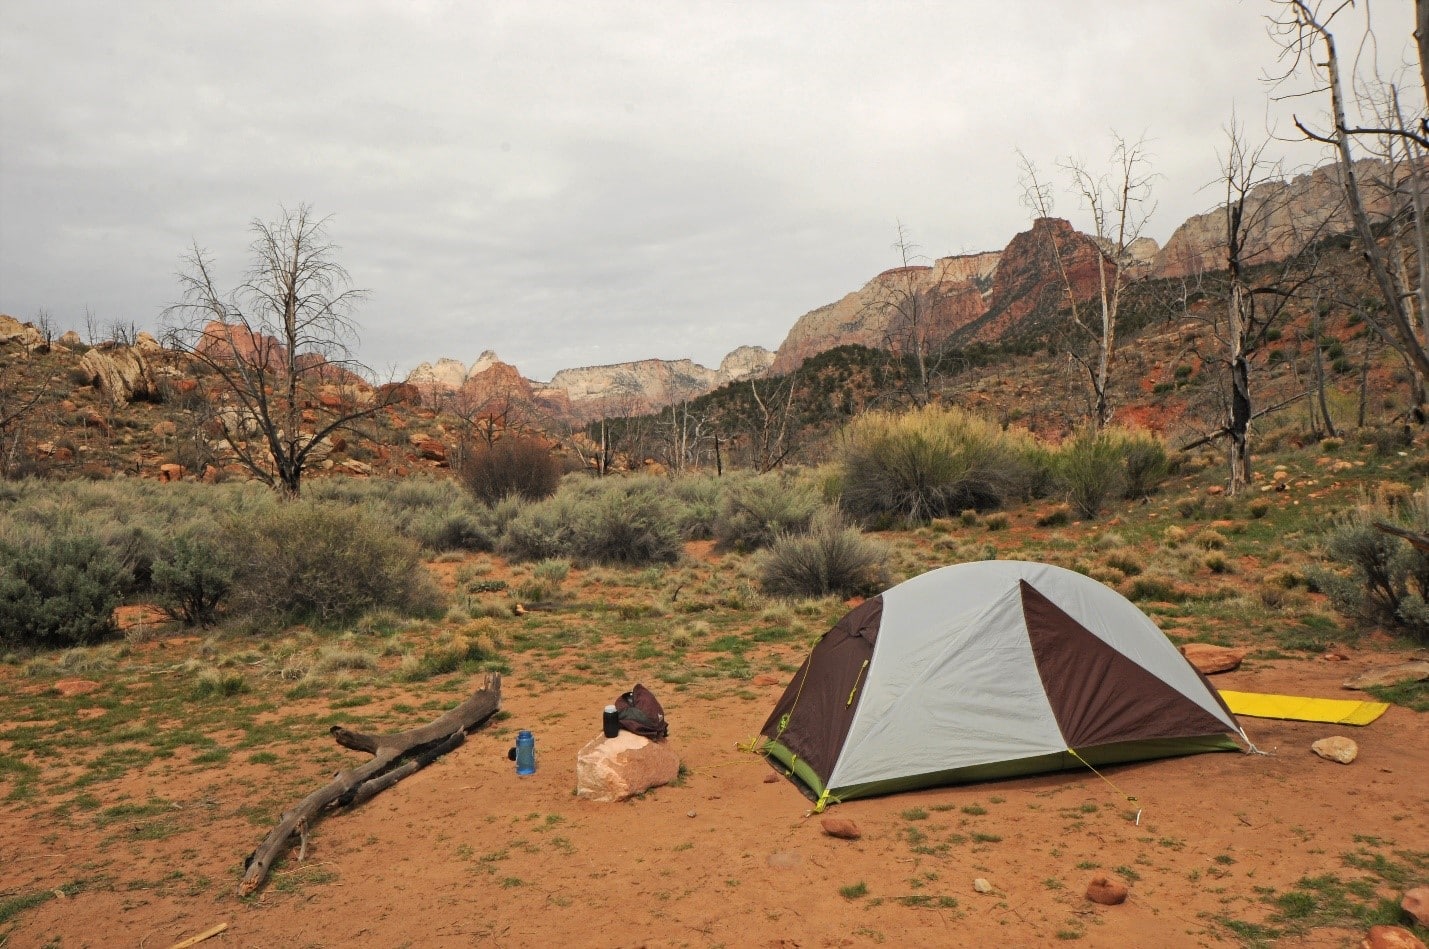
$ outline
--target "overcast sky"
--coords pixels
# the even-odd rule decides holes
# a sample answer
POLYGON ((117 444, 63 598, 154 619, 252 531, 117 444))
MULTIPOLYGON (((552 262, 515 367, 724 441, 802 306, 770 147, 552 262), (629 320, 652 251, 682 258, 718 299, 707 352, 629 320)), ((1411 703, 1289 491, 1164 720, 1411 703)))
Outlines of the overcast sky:
MULTIPOLYGON (((469 362, 490 348, 531 378, 548 379, 557 369, 645 358, 692 358, 711 367, 739 344, 777 347, 795 320, 894 265, 897 221, 930 257, 1002 248, 1029 220, 1018 191, 1017 147, 1051 173, 1059 156, 1105 164, 1113 130, 1149 140, 1159 204, 1147 232, 1161 243, 1184 218, 1214 205, 1217 155, 1233 106, 1256 137, 1267 127, 1266 72, 1278 52, 1264 31, 1268 0, 943 0, 939 2, 544 2, 374 2, 370 0, 202 2, 7 0, 0 4, 0 309, 25 321, 45 307, 61 329, 124 322, 152 328, 176 294, 180 257, 195 239, 214 256, 227 286, 244 271, 251 220, 306 201, 323 215, 356 284, 372 292, 360 311, 363 360, 382 371, 447 356, 469 362)), ((1375 25, 1392 61, 1410 54, 1412 0, 1374 0, 1375 25)), ((1282 147, 1292 167, 1318 163, 1318 149, 1293 142, 1282 147)), ((1057 212, 1087 226, 1074 198, 1059 192, 1057 212)), ((1300 100, 1300 114, 1317 113, 1319 101, 1300 100)))

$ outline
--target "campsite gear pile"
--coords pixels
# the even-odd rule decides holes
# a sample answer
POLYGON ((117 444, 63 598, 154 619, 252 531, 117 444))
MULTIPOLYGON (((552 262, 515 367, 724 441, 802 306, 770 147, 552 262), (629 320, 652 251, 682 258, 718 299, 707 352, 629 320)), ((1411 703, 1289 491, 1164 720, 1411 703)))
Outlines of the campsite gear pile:
MULTIPOLYGON (((620 728, 653 740, 662 740, 668 736, 668 726, 662 705, 649 689, 638 683, 631 690, 622 694, 614 703, 618 722, 620 728)), ((606 730, 607 737, 614 737, 606 730)))
POLYGON ((1240 749, 1230 736, 1250 742, 1224 701, 1145 614, 1115 591, 1081 574, 1055 566, 1025 562, 985 561, 939 568, 898 585, 854 608, 819 640, 764 724, 760 751, 816 801, 815 811, 842 800, 940 785, 1202 752, 1240 749))

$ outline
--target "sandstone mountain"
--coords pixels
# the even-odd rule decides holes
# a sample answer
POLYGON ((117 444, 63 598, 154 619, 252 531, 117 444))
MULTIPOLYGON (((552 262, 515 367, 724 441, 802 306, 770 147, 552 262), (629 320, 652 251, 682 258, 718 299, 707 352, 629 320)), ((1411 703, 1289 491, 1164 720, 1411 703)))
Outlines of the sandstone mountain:
POLYGON ((1002 255, 1000 251, 938 259, 932 265, 895 268, 881 273, 862 288, 800 317, 775 355, 770 374, 783 374, 797 368, 805 359, 841 345, 857 344, 873 348, 889 348, 897 329, 901 305, 911 297, 926 317, 929 340, 940 341, 987 310, 985 296, 1002 255))
POLYGON ((469 367, 455 359, 446 358, 418 366, 407 379, 433 399, 453 399, 470 409, 509 400, 549 417, 580 423, 610 412, 639 414, 702 395, 728 383, 765 374, 775 355, 759 346, 741 346, 725 356, 718 369, 709 369, 690 360, 648 360, 560 370, 547 384, 524 379, 515 368, 501 361, 493 351, 486 351, 469 367))
MULTIPOLYGON (((1247 242, 1248 264, 1280 261, 1304 248, 1309 241, 1351 230, 1353 225, 1344 202, 1339 166, 1331 163, 1290 179, 1268 181, 1254 187, 1247 195, 1245 216, 1250 225, 1247 242)), ((1153 261, 1154 276, 1180 277, 1225 269, 1226 225, 1223 204, 1214 210, 1191 218, 1178 227, 1153 261)), ((1356 162, 1355 173, 1362 183, 1368 213, 1382 215, 1389 205, 1390 183, 1382 181, 1387 167, 1379 161, 1367 159, 1356 162)))

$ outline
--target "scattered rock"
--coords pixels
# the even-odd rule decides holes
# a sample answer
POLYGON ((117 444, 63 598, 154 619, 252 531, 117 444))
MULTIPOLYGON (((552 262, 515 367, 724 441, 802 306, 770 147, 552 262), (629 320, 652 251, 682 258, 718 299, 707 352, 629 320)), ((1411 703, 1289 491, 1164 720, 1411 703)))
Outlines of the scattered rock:
POLYGON ((1367 935, 1360 944, 1361 949, 1426 949, 1425 944, 1406 928, 1392 925, 1377 925, 1370 928, 1367 935))
POLYGON ((1129 892, 1127 886, 1118 880, 1111 879, 1105 875, 1097 875, 1090 880, 1086 892, 1086 897, 1089 901, 1103 905, 1119 905, 1126 900, 1129 892))
POLYGON ((1349 764, 1356 759, 1358 751, 1357 744, 1350 738, 1339 736, 1332 736, 1315 741, 1311 747, 1313 752, 1324 759, 1335 761, 1342 764, 1349 764))
POLYGON ((1345 682, 1342 687, 1353 690, 1362 690, 1370 687, 1391 686, 1406 682, 1429 680, 1429 660, 1420 659, 1369 670, 1345 682))
POLYGON ((580 750, 577 757, 577 797, 599 802, 621 801, 651 788, 670 783, 679 775, 680 760, 666 742, 656 742, 623 730, 617 737, 608 739, 603 736, 597 737, 580 750))
POLYGON ((87 351, 79 362, 79 370, 95 381, 99 389, 104 392, 113 404, 120 405, 137 399, 156 399, 159 389, 150 365, 142 352, 132 347, 115 346, 87 351))
POLYGON ((973 882, 973 887, 976 892, 985 894, 993 892, 993 888, 989 881, 983 878, 976 878, 973 882))
POLYGON ((1203 674, 1211 674, 1234 670, 1240 665, 1246 654, 1245 649, 1236 649, 1203 643, 1189 643, 1180 647, 1180 651, 1195 668, 1203 674))
POLYGON ((763 783, 777 783, 779 779, 778 773, 770 772, 763 777, 763 783))
POLYGON ((801 863, 801 856, 796 852, 776 852, 771 854, 766 858, 766 862, 769 867, 779 869, 790 869, 798 867, 801 863))
POLYGON ((857 840, 861 838, 861 832, 854 821, 835 817, 825 817, 820 821, 824 833, 829 836, 847 840, 857 840))
POLYGON ((177 427, 174 421, 168 419, 164 419, 154 424, 151 429, 154 434, 160 437, 173 437, 176 433, 177 427))
POLYGON ((1429 926, 1429 887, 1423 886, 1407 890, 1400 904, 1402 909, 1414 918, 1417 923, 1422 926, 1429 926))
POLYGON ((83 341, 79 334, 73 330, 69 330, 60 336, 58 342, 67 347, 72 348, 83 346, 83 341))
POLYGON ((17 342, 26 348, 34 348, 44 344, 44 337, 40 330, 31 323, 23 323, 11 316, 0 314, 0 344, 12 342, 17 342))
POLYGON ((159 480, 162 482, 177 482, 183 480, 185 472, 183 466, 175 463, 167 463, 159 466, 159 480))
POLYGON ((778 676, 770 674, 759 674, 754 677, 752 681, 755 686, 775 686, 783 684, 783 679, 778 676))

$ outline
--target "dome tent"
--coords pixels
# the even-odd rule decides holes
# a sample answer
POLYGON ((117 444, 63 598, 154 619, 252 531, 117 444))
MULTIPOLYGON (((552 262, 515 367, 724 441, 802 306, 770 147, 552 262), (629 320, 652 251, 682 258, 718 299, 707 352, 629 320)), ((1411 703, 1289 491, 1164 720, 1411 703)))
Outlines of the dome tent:
POLYGON ((1115 591, 1083 575, 1052 565, 1013 561, 983 561, 939 568, 893 587, 853 609, 818 641, 763 726, 761 751, 782 771, 801 782, 822 810, 828 803, 925 787, 1216 750, 1239 750, 1230 734, 1250 742, 1218 694, 1144 613, 1115 591))

